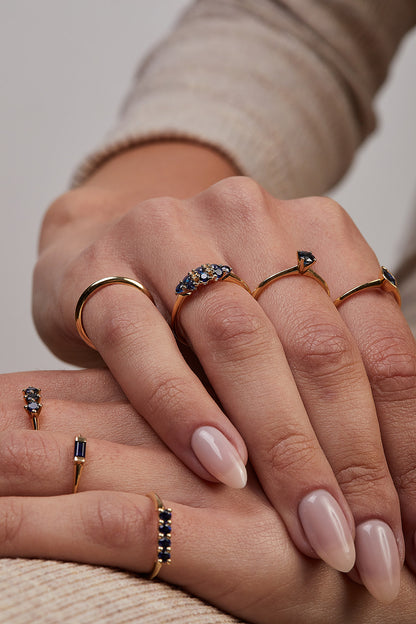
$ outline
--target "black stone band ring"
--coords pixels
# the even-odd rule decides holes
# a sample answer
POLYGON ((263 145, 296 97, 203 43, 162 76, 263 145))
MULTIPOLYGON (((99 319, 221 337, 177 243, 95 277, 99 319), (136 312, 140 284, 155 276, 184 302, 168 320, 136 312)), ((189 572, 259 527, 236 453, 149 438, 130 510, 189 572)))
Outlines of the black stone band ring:
POLYGON ((39 429, 39 416, 42 408, 42 404, 40 401, 40 389, 33 387, 29 387, 23 390, 22 390, 25 402, 24 408, 32 419, 33 427, 34 431, 39 429))
POLYGON ((154 300, 149 290, 139 282, 131 278, 116 276, 110 276, 94 282, 87 287, 82 293, 77 302, 75 312, 75 321, 77 330, 80 336, 87 345, 95 350, 95 347, 84 329, 82 318, 82 312, 87 301, 93 293, 111 284, 124 284, 136 288, 145 294, 152 302, 154 304, 154 300))
POLYGON ((380 288, 385 291, 393 294, 400 307, 401 303, 401 298, 396 279, 394 275, 385 267, 381 265, 380 272, 380 276, 378 279, 368 282, 362 284, 346 292, 338 298, 334 300, 334 305, 338 307, 348 298, 364 290, 376 288, 380 288))
POLYGON ((328 286, 325 280, 310 268, 316 261, 315 256, 309 251, 297 251, 297 265, 271 275, 261 282, 253 292, 253 297, 257 300, 263 291, 274 282, 284 277, 298 274, 298 275, 310 277, 319 283, 324 289, 329 296, 330 294, 328 286))
POLYGON ((149 575, 150 580, 154 579, 158 574, 163 564, 170 565, 171 561, 171 541, 172 525, 171 521, 172 515, 172 508, 166 508, 158 495, 154 492, 150 492, 145 495, 152 500, 158 517, 158 542, 157 557, 152 570, 149 575))
POLYGON ((74 444, 74 457, 73 461, 74 465, 74 478, 73 493, 77 493, 81 476, 86 460, 86 445, 87 441, 85 437, 80 436, 76 436, 74 444))

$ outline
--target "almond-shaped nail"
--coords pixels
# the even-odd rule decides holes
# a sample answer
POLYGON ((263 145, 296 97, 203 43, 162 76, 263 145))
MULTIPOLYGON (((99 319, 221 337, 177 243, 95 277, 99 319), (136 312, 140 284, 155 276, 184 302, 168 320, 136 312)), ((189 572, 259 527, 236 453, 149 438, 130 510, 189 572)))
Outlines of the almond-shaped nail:
POLYGON ((378 600, 384 603, 391 603, 397 596, 400 589, 400 575, 401 569, 399 553, 397 543, 393 532, 389 525, 380 520, 370 520, 359 525, 356 530, 356 542, 357 558, 356 565, 363 583, 370 593, 378 600))
POLYGON ((209 473, 223 483, 231 487, 239 489, 245 487, 247 480, 247 474, 245 466, 236 449, 224 435, 217 429, 211 426, 204 426, 197 429, 192 435, 191 444, 193 451, 200 462, 209 473))
POLYGON ((304 497, 300 503, 298 509, 299 518, 305 533, 312 547, 320 558, 338 571, 347 572, 351 570, 355 562, 355 553, 354 540, 346 518, 340 506, 333 496, 325 490, 316 490, 304 497))

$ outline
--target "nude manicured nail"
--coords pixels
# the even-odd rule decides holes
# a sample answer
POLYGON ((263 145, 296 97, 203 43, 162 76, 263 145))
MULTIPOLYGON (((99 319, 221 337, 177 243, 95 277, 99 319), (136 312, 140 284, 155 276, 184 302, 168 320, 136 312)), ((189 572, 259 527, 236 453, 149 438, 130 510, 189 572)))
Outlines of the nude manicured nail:
POLYGON ((340 506, 331 494, 324 490, 317 490, 304 497, 299 505, 298 512, 301 524, 310 543, 318 556, 332 567, 342 572, 349 572, 355 564, 355 551, 353 537, 346 518, 340 506))
POLYGON ((224 484, 234 488, 240 489, 246 486, 247 478, 247 474, 245 466, 234 446, 229 441, 220 431, 213 427, 209 426, 204 426, 195 430, 191 440, 191 444, 193 451, 200 462, 208 472, 224 484))
POLYGON ((356 540, 357 558, 356 565, 362 581, 370 593, 378 600, 384 603, 390 603, 397 597, 400 587, 400 575, 401 569, 399 553, 395 537, 391 528, 384 522, 380 520, 370 520, 359 525, 356 530, 356 540))

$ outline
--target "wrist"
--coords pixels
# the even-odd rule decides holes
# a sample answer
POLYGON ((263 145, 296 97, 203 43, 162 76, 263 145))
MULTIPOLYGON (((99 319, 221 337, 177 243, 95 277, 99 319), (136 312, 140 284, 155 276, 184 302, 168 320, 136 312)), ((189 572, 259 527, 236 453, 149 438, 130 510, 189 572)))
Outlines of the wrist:
POLYGON ((223 178, 238 174, 238 170, 225 155, 208 146, 188 141, 178 141, 158 141, 147 143, 120 153, 105 162, 83 183, 83 187, 93 187, 111 191, 116 191, 127 195, 134 194, 136 202, 156 197, 170 196, 182 199, 195 195, 223 178))

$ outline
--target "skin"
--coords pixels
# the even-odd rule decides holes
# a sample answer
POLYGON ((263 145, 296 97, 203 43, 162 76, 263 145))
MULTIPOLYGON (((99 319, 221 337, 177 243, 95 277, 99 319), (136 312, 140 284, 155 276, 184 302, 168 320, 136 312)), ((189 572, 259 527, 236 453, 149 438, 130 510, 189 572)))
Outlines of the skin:
POLYGON ((200 480, 163 444, 143 418, 137 414, 109 374, 102 370, 80 371, 19 373, 1 376, 2 410, 0 441, 0 556, 47 558, 106 565, 146 574, 152 569, 156 551, 157 517, 151 502, 144 494, 149 491, 157 491, 166 505, 172 507, 172 565, 162 567, 160 578, 185 590, 248 622, 259 624, 306 624, 413 623, 416 615, 416 585, 413 575, 404 567, 400 595, 393 605, 380 605, 362 587, 319 561, 303 557, 292 543, 281 519, 265 496, 250 469, 247 488, 236 490, 200 480), (41 430, 31 431, 30 419, 23 411, 20 390, 35 380, 42 392, 41 430), (74 432, 87 436, 87 461, 81 478, 79 494, 71 494, 74 432))
POLYGON ((62 196, 52 204, 44 220, 34 283, 34 314, 39 333, 52 350, 66 360, 88 366, 106 363, 133 406, 181 461, 202 479, 215 480, 192 451, 192 435, 199 426, 217 427, 245 463, 248 456, 264 491, 282 519, 294 543, 303 555, 317 557, 299 520, 298 505, 312 491, 323 488, 338 501, 353 536, 355 526, 371 519, 383 520, 393 530, 401 562, 406 551, 409 568, 416 569, 413 535, 416 528, 414 504, 416 455, 412 443, 416 430, 416 345, 394 297, 380 291, 363 292, 336 309, 323 289, 313 280, 296 276, 278 281, 256 301, 243 289, 228 283, 212 285, 189 298, 181 313, 181 325, 218 401, 189 364, 190 354, 179 349, 167 322, 175 300, 174 286, 190 269, 204 262, 225 262, 254 289, 264 277, 296 264, 296 249, 311 250, 318 259, 316 269, 325 279, 334 298, 356 285, 379 277, 379 261, 342 208, 326 197, 280 201, 270 196, 252 179, 231 176, 238 171, 226 158, 209 148, 181 142, 152 144, 131 150, 109 160, 79 188, 62 196), (84 325, 98 352, 87 348, 76 333, 73 315, 78 296, 92 281, 110 275, 122 275, 138 279, 152 292, 158 308, 134 289, 112 286, 95 293, 84 308, 84 325))

